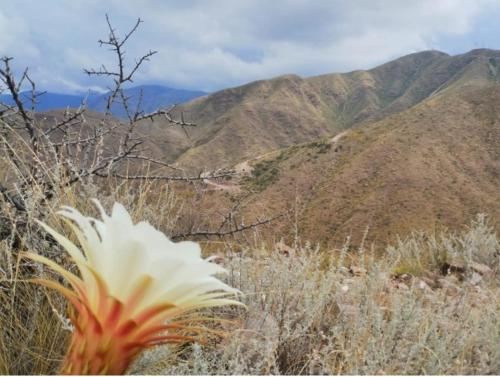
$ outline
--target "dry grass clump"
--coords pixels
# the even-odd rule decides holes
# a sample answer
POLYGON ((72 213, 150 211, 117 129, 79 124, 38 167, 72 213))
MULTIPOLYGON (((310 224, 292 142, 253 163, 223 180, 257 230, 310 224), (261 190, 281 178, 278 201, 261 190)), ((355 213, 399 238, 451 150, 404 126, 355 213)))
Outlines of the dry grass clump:
MULTIPOLYGON (((324 251, 310 245, 292 248, 238 245, 238 252, 227 244, 219 248, 219 261, 228 269, 227 282, 242 291, 247 309, 235 308, 218 309, 206 314, 227 319, 220 326, 206 322, 207 329, 221 331, 227 336, 209 336, 205 343, 152 349, 137 360, 130 372, 144 374, 451 374, 500 374, 500 283, 500 246, 498 238, 482 216, 464 233, 437 236, 416 234, 388 249, 382 258, 362 248, 355 252, 346 244, 342 250, 324 251)), ((23 282, 27 278, 48 273, 38 265, 17 259, 17 250, 33 248, 65 263, 64 254, 52 243, 36 232, 33 227, 26 227, 29 231, 18 236, 15 242, 9 236, 0 243, 0 374, 54 374, 62 358, 71 329, 65 319, 66 303, 54 292, 23 282)), ((179 206, 171 192, 155 190, 158 202, 144 195, 137 197, 124 187, 103 199, 105 206, 117 199, 127 205, 137 219, 144 218, 168 232, 176 225, 169 218, 179 218, 179 206)), ((81 197, 71 190, 58 200, 83 208, 81 197)))
MULTIPOLYGON (((401 259, 416 251, 411 249, 422 241, 422 237, 415 236, 390 249, 390 254, 381 259, 359 256, 359 265, 348 265, 342 257, 346 250, 327 254, 310 247, 299 248, 287 255, 267 250, 249 250, 238 255, 228 255, 226 260, 230 273, 227 281, 243 291, 248 310, 240 315, 240 323, 221 343, 190 346, 174 361, 162 368, 157 364, 153 372, 167 374, 498 374, 500 370, 500 320, 497 315, 500 309, 499 268, 500 248, 498 240, 482 217, 465 233, 438 237, 426 236, 428 245, 449 245, 449 251, 476 261, 487 262, 492 271, 481 276, 479 281, 468 272, 428 271, 433 278, 422 279, 410 276, 394 277, 393 270, 401 259)), ((165 349, 163 354, 157 350, 154 356, 145 356, 141 363, 148 373, 146 358, 157 360, 170 355, 165 349)), ((236 313, 225 313, 231 317, 237 317, 236 313)))
POLYGON ((0 374, 4 375, 35 374, 54 374, 65 351, 67 337, 70 333, 70 328, 61 313, 66 313, 66 304, 62 298, 42 288, 23 281, 25 277, 41 273, 39 265, 21 265, 17 258, 11 261, 12 250, 6 241, 1 241, 0 246, 1 261, 0 272, 0 304, 2 309, 0 313, 0 374))
POLYGON ((489 226, 485 214, 480 214, 470 225, 468 231, 458 234, 445 233, 438 236, 430 236, 423 232, 416 233, 404 240, 398 240, 395 246, 389 246, 386 251, 390 256, 394 265, 393 274, 397 276, 408 274, 415 276, 428 276, 440 271, 444 273, 449 272, 459 272, 466 275, 479 272, 488 267, 492 270, 487 272, 500 272, 499 242, 493 228, 489 226))

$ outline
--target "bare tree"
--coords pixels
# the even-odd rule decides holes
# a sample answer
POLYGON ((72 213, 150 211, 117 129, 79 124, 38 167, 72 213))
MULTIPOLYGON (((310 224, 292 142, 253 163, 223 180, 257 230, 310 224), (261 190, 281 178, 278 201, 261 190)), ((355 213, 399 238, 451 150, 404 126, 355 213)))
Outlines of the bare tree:
MULTIPOLYGON (((67 109, 59 120, 35 113, 37 103, 42 93, 38 91, 26 68, 18 80, 12 69, 12 57, 0 58, 0 81, 13 99, 14 105, 0 105, 0 147, 6 164, 14 175, 8 182, 0 183, 0 193, 8 204, 18 212, 26 212, 28 205, 38 207, 49 202, 58 190, 87 180, 113 177, 122 180, 156 180, 189 182, 228 177, 235 174, 231 171, 221 170, 190 175, 178 167, 154 158, 144 146, 145 139, 135 131, 140 123, 162 117, 166 120, 166 125, 185 129, 197 125, 185 121, 181 111, 179 120, 173 114, 175 106, 146 113, 142 110, 142 92, 134 107, 123 89, 125 85, 133 82, 135 74, 157 52, 150 50, 135 60, 129 69, 125 58, 125 45, 138 29, 143 20, 138 19, 128 33, 121 38, 106 15, 109 34, 107 38, 99 41, 100 46, 109 47, 116 59, 116 67, 111 69, 103 65, 97 69, 93 68, 83 70, 87 75, 112 79, 104 115, 101 119, 88 119, 85 102, 78 109, 67 109), (112 116, 113 106, 122 106, 125 111, 125 120, 118 120, 112 116), (154 166, 163 171, 170 170, 172 174, 154 174, 144 173, 146 167, 154 166), (26 85, 30 86, 28 97, 22 90, 26 85), (132 163, 136 167, 131 174, 128 168, 132 163)), ((217 236, 230 235, 270 221, 261 219, 254 224, 246 225, 235 221, 233 214, 230 222, 226 218, 217 230, 194 230, 180 234, 176 238, 186 238, 190 236, 217 236)))
POLYGON ((85 69, 86 73, 91 76, 104 76, 113 78, 113 84, 110 89, 106 107, 105 116, 102 120, 89 122, 85 116, 85 103, 78 109, 66 111, 62 119, 48 126, 43 118, 37 117, 34 110, 41 94, 37 90, 26 69, 17 82, 11 67, 12 57, 5 57, 1 59, 0 79, 12 97, 15 106, 3 106, 0 113, 0 141, 10 166, 15 170, 18 181, 16 187, 9 189, 3 184, 0 189, 5 198, 20 210, 24 208, 23 202, 28 194, 29 188, 36 184, 47 195, 42 199, 49 199, 55 187, 63 187, 72 185, 88 177, 114 177, 122 179, 147 179, 181 181, 190 181, 229 176, 230 172, 212 172, 191 176, 184 174, 183 170, 149 156, 142 146, 145 140, 134 132, 141 121, 164 117, 169 125, 181 127, 196 127, 193 123, 185 122, 181 113, 181 119, 175 119, 172 112, 176 106, 146 114, 141 108, 142 92, 135 108, 131 108, 131 98, 125 95, 124 84, 133 82, 134 76, 142 66, 157 51, 149 51, 136 60, 132 67, 127 71, 124 54, 124 45, 137 30, 142 21, 138 19, 134 26, 124 37, 120 39, 106 14, 106 19, 109 30, 108 40, 99 40, 100 46, 109 46, 114 53, 117 61, 116 69, 110 70, 104 66, 98 69, 85 69), (177 174, 150 175, 146 174, 127 175, 123 167, 132 160, 136 164, 148 164, 170 169, 177 174), (121 105, 125 109, 126 121, 119 121, 111 117, 113 104, 121 105), (27 82, 31 87, 28 108, 21 92, 23 85, 27 82), (106 143, 106 139, 112 136, 118 139, 118 143, 106 143))

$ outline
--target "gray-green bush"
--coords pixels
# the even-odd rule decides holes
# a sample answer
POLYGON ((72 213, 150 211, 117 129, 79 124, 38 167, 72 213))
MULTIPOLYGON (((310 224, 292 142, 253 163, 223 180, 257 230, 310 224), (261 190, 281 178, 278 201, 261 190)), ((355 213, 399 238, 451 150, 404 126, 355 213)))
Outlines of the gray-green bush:
POLYGON ((287 255, 267 250, 249 250, 241 254, 227 256, 228 282, 243 291, 248 311, 226 312, 225 316, 242 320, 221 343, 206 345, 195 344, 183 350, 182 357, 169 358, 167 350, 143 357, 139 371, 167 374, 498 374, 500 370, 500 294, 498 281, 500 250, 498 239, 482 216, 465 233, 436 236, 415 235, 391 248, 383 258, 368 257, 366 267, 345 265, 340 259, 341 252, 327 254, 309 247, 300 248, 287 255), (450 256, 466 258, 468 262, 483 262, 493 270, 475 281, 469 272, 442 274, 437 263, 429 267, 425 280, 410 275, 395 277, 393 270, 404 258, 419 258, 418 246, 427 253, 440 251, 443 247, 450 256), (154 369, 148 370, 148 359, 156 360, 154 369))

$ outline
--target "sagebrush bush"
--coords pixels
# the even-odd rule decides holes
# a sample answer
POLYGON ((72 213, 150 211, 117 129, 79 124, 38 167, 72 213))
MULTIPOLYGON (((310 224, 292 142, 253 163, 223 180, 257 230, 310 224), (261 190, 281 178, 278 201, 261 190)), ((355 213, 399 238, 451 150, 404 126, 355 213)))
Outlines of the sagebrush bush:
MULTIPOLYGON (((172 358, 172 353, 158 351, 151 360, 170 360, 162 366, 156 362, 156 368, 150 372, 166 374, 497 374, 500 370, 500 320, 497 315, 500 309, 498 274, 499 242, 489 226, 480 216, 465 233, 437 237, 416 235, 395 247, 385 257, 371 259, 363 266, 343 265, 342 251, 326 255, 319 250, 305 247, 285 255, 272 250, 251 250, 235 255, 228 255, 225 262, 229 270, 228 282, 245 292, 246 312, 226 313, 229 318, 240 318, 240 324, 233 329, 228 329, 229 335, 219 343, 206 345, 195 344, 184 350, 181 357, 172 358), (449 252, 468 256, 470 261, 487 262, 493 273, 483 277, 480 283, 469 281, 466 273, 461 283, 456 275, 439 275, 439 257, 427 266, 429 275, 434 274, 435 284, 409 276, 404 283, 393 276, 394 264, 404 258, 415 258, 417 245, 426 246, 425 254, 453 244, 449 252)), ((137 372, 148 372, 146 354, 140 362, 145 368, 137 372)))
MULTIPOLYGON (((248 308, 213 309, 205 315, 224 319, 223 324, 206 323, 209 336, 204 343, 151 349, 137 360, 130 373, 149 374, 500 374, 500 283, 500 245, 497 237, 481 215, 462 234, 415 234, 387 249, 385 253, 361 248, 353 252, 347 243, 343 249, 325 251, 310 245, 282 248, 269 246, 256 240, 253 244, 216 243, 220 261, 228 270, 225 281, 243 292, 242 299, 248 308), (444 271, 442 265, 458 259, 466 265, 465 271, 444 271), (488 267, 492 272, 479 275, 468 267, 478 262, 488 267)), ((71 329, 66 320, 66 302, 54 292, 26 283, 24 279, 48 273, 38 265, 17 259, 17 250, 34 249, 64 263, 64 254, 31 225, 28 232, 18 234, 16 244, 8 237, 0 243, 0 299, 2 307, 0 318, 0 374, 50 374, 56 371, 64 352, 71 329)), ((134 195, 124 188, 102 199, 108 205, 115 200, 126 203, 136 219, 146 219, 169 233, 175 225, 169 218, 178 216, 178 204, 171 191, 155 192, 157 201, 134 195)), ((54 208, 63 203, 81 208, 89 205, 77 193, 70 191, 54 201, 54 208)))

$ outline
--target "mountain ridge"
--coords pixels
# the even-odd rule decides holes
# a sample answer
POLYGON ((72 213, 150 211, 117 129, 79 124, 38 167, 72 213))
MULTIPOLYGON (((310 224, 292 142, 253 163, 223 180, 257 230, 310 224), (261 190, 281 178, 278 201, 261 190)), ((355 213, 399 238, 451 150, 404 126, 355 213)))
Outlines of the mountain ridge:
POLYGON ((381 244, 393 242, 415 230, 438 231, 442 229, 457 230, 481 212, 488 213, 496 230, 500 228, 500 114, 497 107, 500 102, 500 51, 482 49, 455 56, 433 51, 411 54, 371 69, 302 78, 296 75, 285 75, 219 91, 178 106, 173 115, 178 117, 182 111, 186 121, 199 124, 186 130, 169 126, 162 118, 142 123, 134 130, 152 141, 144 144, 153 157, 168 161, 190 174, 224 166, 235 170, 243 176, 225 180, 202 180, 199 185, 179 188, 179 197, 207 197, 192 210, 209 212, 208 219, 218 218, 224 206, 231 208, 237 203, 246 223, 283 214, 269 229, 262 231, 267 240, 278 234, 293 240, 295 236, 330 247, 337 247, 350 235, 353 245, 360 245, 366 226, 370 228, 366 241, 381 244))
POLYGON ((169 160, 194 169, 213 168, 232 165, 257 155, 296 144, 334 135, 357 124, 382 119, 387 116, 403 111, 430 97, 460 91, 465 88, 484 87, 500 83, 500 75, 496 67, 500 65, 500 51, 480 49, 453 56, 437 51, 425 51, 408 55, 368 70, 360 70, 344 73, 335 73, 303 78, 296 75, 284 75, 268 80, 259 80, 238 87, 225 89, 183 104, 178 108, 193 122, 198 124, 197 128, 190 131, 190 140, 172 154, 166 153, 169 160))
POLYGON ((453 56, 434 51, 409 55, 369 70, 304 78, 294 75, 285 75, 269 80, 261 80, 194 100, 181 106, 202 129, 191 132, 191 142, 172 160, 179 165, 201 170, 224 163, 243 174, 243 178, 211 183, 205 188, 210 192, 209 207, 235 197, 247 222, 283 214, 263 235, 265 239, 294 230, 288 241, 292 242, 295 236, 330 247, 339 247, 349 235, 354 245, 359 245, 368 226, 366 242, 380 244, 394 242, 416 230, 434 231, 457 230, 481 213, 488 213, 495 230, 500 228, 500 114, 497 109, 500 98, 500 77, 496 67, 500 65, 500 51, 481 49, 453 56))
MULTIPOLYGON (((180 104, 207 94, 206 92, 192 90, 176 89, 159 85, 140 85, 124 89, 125 96, 130 97, 130 107, 135 109, 142 92, 142 110, 147 113, 152 112, 161 107, 167 107, 176 104, 180 104)), ((45 92, 37 98, 37 102, 34 109, 38 112, 69 108, 76 108, 85 103, 90 110, 100 112, 104 112, 106 108, 109 92, 103 93, 92 92, 77 94, 65 94, 50 92, 45 92)), ((111 113, 115 116, 122 118, 126 117, 126 112, 122 104, 117 103, 113 105, 111 113)), ((31 92, 25 91, 21 93, 21 97, 28 107, 31 107, 31 92)), ((10 95, 3 93, 0 97, 0 102, 10 105, 14 105, 13 101, 10 95)))
MULTIPOLYGON (((411 108, 378 121, 368 122, 345 131, 333 139, 323 139, 271 152, 260 158, 246 162, 244 177, 231 185, 243 188, 242 213, 248 221, 267 215, 297 213, 293 218, 286 216, 276 221, 266 237, 276 233, 283 235, 293 229, 297 234, 289 234, 290 239, 298 235, 304 240, 321 243, 329 247, 339 247, 349 235, 353 244, 359 245, 368 226, 367 242, 383 243, 396 242, 398 237, 404 237, 415 231, 460 230, 462 225, 474 219, 479 212, 490 215, 490 222, 496 229, 500 228, 500 113, 497 109, 500 98, 500 84, 486 88, 469 88, 460 93, 430 98, 411 108)), ((227 195, 221 189, 220 196, 227 195)))

